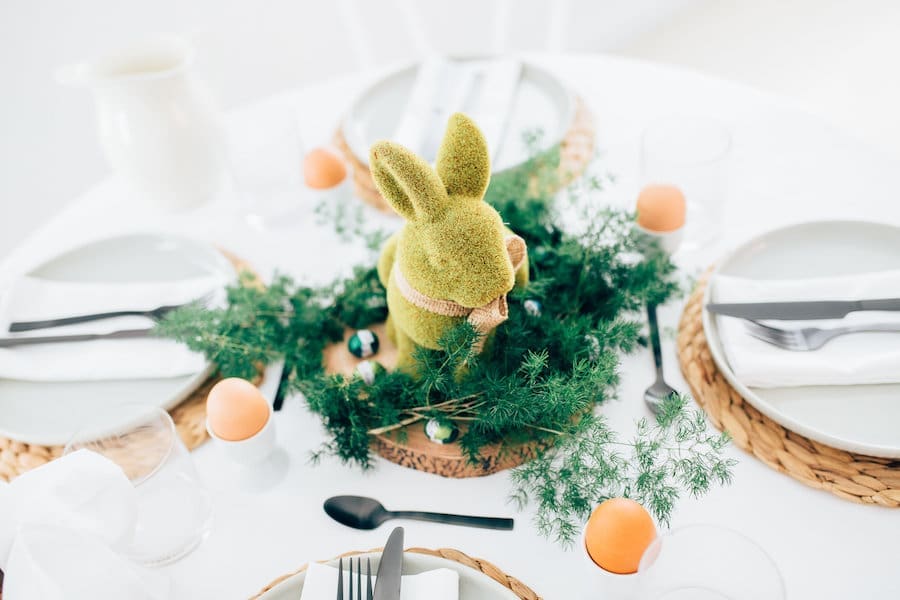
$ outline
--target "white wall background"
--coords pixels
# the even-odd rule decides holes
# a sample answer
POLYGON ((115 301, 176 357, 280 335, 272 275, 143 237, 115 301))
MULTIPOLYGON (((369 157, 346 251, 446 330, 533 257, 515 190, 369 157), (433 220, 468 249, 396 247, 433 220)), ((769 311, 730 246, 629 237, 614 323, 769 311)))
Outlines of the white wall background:
MULTIPOLYGON (((197 73, 212 87, 224 109, 276 92, 362 67, 360 55, 371 65, 415 56, 425 43, 448 53, 489 52, 497 46, 496 8, 510 6, 511 33, 505 45, 512 50, 543 48, 548 44, 548 17, 551 0, 518 0, 503 3, 483 0, 347 0, 342 2, 315 0, 190 0, 157 0, 140 2, 129 0, 1 0, 0 5, 0 183, 0 257, 10 250, 24 235, 108 172, 95 137, 91 97, 86 90, 63 88, 55 83, 51 74, 59 65, 100 55, 145 34, 170 31, 186 34, 197 47, 197 73), (410 28, 404 10, 414 6, 422 26, 410 28), (359 16, 362 36, 346 23, 347 13, 359 16)), ((683 0, 638 0, 626 3, 609 0, 571 0, 572 9, 578 16, 562 26, 567 49, 596 51, 610 49, 652 27, 689 3, 683 0)))
POLYGON ((428 47, 450 53, 488 52, 503 47, 511 50, 551 48, 574 51, 605 51, 681 65, 795 96, 820 113, 900 157, 900 2, 889 0, 581 0, 359 0, 330 1, 296 0, 159 0, 139 2, 130 0, 1 0, 0 15, 0 258, 31 230, 108 172, 95 137, 91 97, 86 90, 59 87, 51 76, 59 65, 98 55, 148 33, 172 31, 188 35, 198 49, 197 72, 215 91, 223 108, 234 107, 275 92, 360 68, 416 56, 428 47), (552 20, 551 6, 569 5, 569 19, 552 20), (498 14, 509 8, 511 28, 499 27, 498 14), (363 26, 355 30, 345 15, 357 15, 363 26), (416 9, 410 21, 408 7, 416 9))
POLYGON ((795 98, 830 121, 853 132, 900 160, 900 2, 892 0, 703 0, 621 45, 616 51, 627 55, 691 67, 714 75, 737 80, 795 98))

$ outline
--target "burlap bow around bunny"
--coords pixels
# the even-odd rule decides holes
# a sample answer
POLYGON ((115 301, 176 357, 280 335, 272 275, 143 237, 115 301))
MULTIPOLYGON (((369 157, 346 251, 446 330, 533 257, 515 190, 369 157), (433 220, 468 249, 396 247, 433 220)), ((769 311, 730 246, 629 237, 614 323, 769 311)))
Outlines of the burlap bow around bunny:
MULTIPOLYGON (((391 274, 402 296, 413 305, 434 314, 451 317, 465 317, 479 335, 473 344, 475 352, 480 353, 490 332, 508 319, 508 311, 507 294, 502 294, 484 305, 476 308, 466 307, 451 300, 433 298, 422 293, 413 287, 403 274, 399 264, 399 252, 391 274)), ((506 247, 514 272, 523 265, 527 255, 527 249, 524 240, 518 236, 512 235, 505 238, 506 247)))

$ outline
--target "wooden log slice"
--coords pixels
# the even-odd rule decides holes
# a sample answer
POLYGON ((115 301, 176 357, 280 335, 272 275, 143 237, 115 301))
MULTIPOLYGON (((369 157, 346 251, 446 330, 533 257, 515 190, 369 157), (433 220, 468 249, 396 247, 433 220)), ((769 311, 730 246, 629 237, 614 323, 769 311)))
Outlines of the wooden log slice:
MULTIPOLYGON (((484 476, 520 465, 534 458, 542 448, 542 444, 534 440, 523 441, 513 440, 485 447, 481 452, 481 460, 475 464, 469 461, 458 443, 440 444, 431 441, 424 432, 424 422, 420 421, 390 432, 373 436, 371 446, 373 451, 382 457, 401 466, 451 478, 463 478, 484 476)), ((342 341, 325 347, 323 358, 326 372, 351 377, 355 375, 358 364, 366 360, 351 355, 346 344, 355 331, 347 328, 342 341)), ((369 359, 377 362, 389 370, 394 370, 397 362, 397 349, 387 335, 384 323, 367 327, 379 337, 379 351, 369 359)), ((465 423, 460 423, 460 435, 466 432, 465 423)))

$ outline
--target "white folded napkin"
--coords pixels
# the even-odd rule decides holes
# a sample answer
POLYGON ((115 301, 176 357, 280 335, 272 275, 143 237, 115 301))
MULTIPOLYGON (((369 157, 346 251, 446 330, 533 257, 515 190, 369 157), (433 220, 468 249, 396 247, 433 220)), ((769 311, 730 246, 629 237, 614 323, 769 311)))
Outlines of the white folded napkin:
POLYGON ((477 123, 485 136, 492 159, 496 157, 501 146, 523 68, 520 62, 512 59, 496 59, 480 61, 452 61, 441 57, 424 61, 420 66, 401 120, 392 139, 430 161, 434 161, 449 117, 455 112, 464 112, 477 123))
POLYGON ((130 542, 137 517, 137 499, 134 486, 116 464, 98 454, 85 450, 79 450, 22 475, 0 490, 0 564, 5 574, 3 600, 117 600, 123 598, 142 600, 161 600, 171 597, 171 582, 166 576, 135 564, 118 552, 130 542))
MULTIPOLYGON (((735 376, 747 386, 761 388, 824 385, 848 385, 890 383, 900 382, 900 333, 866 333, 838 337, 817 351, 803 352, 784 350, 748 335, 742 319, 717 315, 715 319, 724 351, 735 376)), ((900 298, 900 270, 894 270, 836 277, 789 280, 761 280, 719 275, 712 282, 711 296, 713 303, 873 299, 884 298, 900 298)), ((766 321, 771 325, 784 328, 829 327, 868 323, 900 322, 900 312, 855 312, 840 320, 806 321, 766 321)))
MULTIPOLYGON (((445 568, 441 568, 414 575, 407 575, 402 577, 400 600, 459 600, 459 576, 456 571, 445 568)), ((300 600, 332 600, 336 597, 338 568, 312 562, 307 569, 300 600)), ((348 563, 344 561, 345 578, 344 589, 346 598, 348 581, 348 563)), ((376 579, 373 575, 373 586, 376 579)), ((362 584, 365 588, 365 579, 362 584)))
POLYGON ((508 59, 490 59, 475 73, 475 84, 477 91, 471 104, 465 105, 459 109, 473 119, 483 133, 487 142, 491 160, 495 161, 501 149, 510 119, 522 75, 522 65, 519 61, 508 59))
MULTIPOLYGON (((18 279, 0 298, 0 336, 38 336, 112 332, 119 330, 149 328, 154 325, 152 319, 141 317, 121 317, 62 327, 12 334, 8 333, 9 322, 40 320, 119 310, 150 310, 159 306, 179 304, 196 299, 211 291, 220 293, 226 283, 221 276, 210 276, 167 282, 123 283, 89 283, 46 280, 26 276, 18 279)), ((205 361, 202 356, 173 341, 149 337, 141 338, 20 346, 12 348, 0 348, 0 378, 40 381, 104 380, 172 377, 196 373, 204 368, 205 361)))

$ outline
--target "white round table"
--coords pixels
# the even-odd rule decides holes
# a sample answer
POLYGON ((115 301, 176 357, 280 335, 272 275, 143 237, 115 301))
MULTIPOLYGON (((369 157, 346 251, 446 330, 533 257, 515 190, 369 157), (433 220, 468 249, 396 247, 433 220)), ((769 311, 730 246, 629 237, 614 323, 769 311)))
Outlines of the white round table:
MULTIPOLYGON (((405 469, 378 459, 375 470, 365 473, 331 459, 312 467, 308 454, 325 439, 318 418, 307 411, 300 398, 290 398, 276 417, 279 443, 289 467, 284 479, 258 489, 241 488, 235 469, 209 444, 193 452, 197 467, 215 494, 215 524, 209 539, 193 554, 164 570, 174 578, 177 598, 242 598, 253 594, 269 581, 310 561, 383 544, 390 527, 364 533, 340 526, 322 513, 322 500, 334 494, 363 494, 378 498, 388 507, 503 516, 516 514, 515 532, 498 532, 407 522, 407 546, 452 547, 493 562, 549 599, 584 598, 581 557, 536 534, 529 513, 518 514, 506 500, 510 489, 507 473, 477 479, 452 480, 405 469)), ((900 205, 894 192, 899 165, 783 100, 746 87, 671 68, 600 56, 529 56, 568 81, 594 109, 604 168, 619 177, 607 196, 612 202, 627 202, 634 193, 639 133, 651 120, 674 112, 714 116, 728 123, 735 137, 727 221, 721 241, 686 267, 694 271, 717 259, 723 249, 762 231, 797 221, 828 218, 855 218, 900 223, 900 205)), ((729 526, 757 540, 781 567, 790 599, 900 598, 900 513, 875 506, 861 506, 804 486, 733 447, 728 453, 738 459, 733 486, 715 489, 701 500, 683 499, 674 516, 673 527, 701 521, 729 526)), ((260 273, 285 272, 309 281, 325 281, 366 257, 360 249, 340 244, 329 227, 316 226, 313 215, 296 225, 269 233, 252 232, 231 212, 168 218, 133 206, 121 182, 112 177, 80 197, 28 239, 0 265, 0 281, 50 256, 87 240, 130 231, 182 231, 214 242, 248 260, 260 273)), ((230 115, 234 126, 272 117, 278 107, 297 107, 305 142, 326 142, 353 95, 376 73, 332 81, 269 99, 230 115)), ((623 358, 620 397, 602 408, 624 437, 631 434, 634 418, 646 415, 641 394, 654 376, 648 351, 623 358)), ((668 378, 677 388, 688 389, 678 370, 671 336, 663 342, 668 378)), ((663 326, 675 327, 680 311, 680 302, 660 309, 663 326)), ((273 376, 263 386, 271 394, 273 376)))

